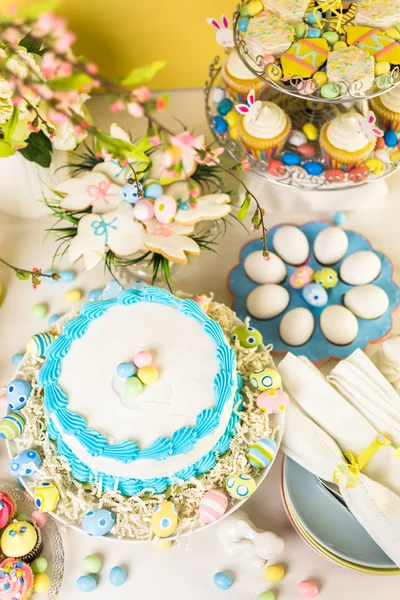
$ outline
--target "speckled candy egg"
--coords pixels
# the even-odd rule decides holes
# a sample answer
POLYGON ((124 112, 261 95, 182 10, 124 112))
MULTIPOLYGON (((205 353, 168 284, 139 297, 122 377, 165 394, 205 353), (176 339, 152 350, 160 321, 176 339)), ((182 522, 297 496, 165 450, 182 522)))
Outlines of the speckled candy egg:
POLYGON ((7 400, 8 408, 13 411, 22 409, 26 404, 29 397, 31 393, 31 386, 28 381, 21 379, 14 379, 9 385, 7 389, 6 396, 7 400))
POLYGON ((265 468, 270 465, 275 458, 277 453, 277 445, 275 441, 269 438, 262 438, 250 447, 247 457, 248 460, 251 465, 259 469, 265 468))
POLYGON ((249 348, 258 347, 262 342, 262 335, 259 331, 254 328, 250 326, 241 326, 234 329, 232 333, 232 341, 239 341, 240 346, 245 348, 249 348))
POLYGON ((281 378, 279 374, 276 370, 269 368, 265 368, 258 371, 254 371, 250 376, 249 380, 252 386, 256 389, 263 391, 271 389, 278 389, 281 385, 281 378))
POLYGON ((314 271, 310 266, 307 265, 302 267, 297 268, 292 274, 289 279, 289 282, 292 287, 296 289, 301 289, 313 281, 314 271))
POLYGON ((206 524, 214 522, 222 517, 226 510, 228 505, 228 498, 221 490, 210 490, 203 495, 199 508, 199 515, 200 521, 206 524))
POLYGON ((227 480, 226 485, 226 489, 229 495, 234 498, 240 500, 250 497, 254 492, 256 488, 256 483, 254 479, 250 476, 246 474, 241 473, 237 473, 232 476, 227 480))
POLYGON ((88 512, 82 519, 82 529, 90 536, 101 536, 105 535, 110 532, 115 523, 115 518, 114 514, 109 511, 105 509, 97 509, 88 512))
POLYGON ((26 450, 18 454, 10 461, 9 466, 10 473, 18 477, 22 477, 29 476, 40 468, 42 463, 41 459, 39 455, 36 451, 32 450, 26 450))
POLYGON ((42 482, 40 485, 36 486, 34 496, 34 502, 37 508, 42 512, 53 512, 57 506, 60 498, 59 492, 57 488, 53 483, 49 482, 42 482))
POLYGON ((332 288, 336 286, 338 282, 338 276, 335 270, 331 268, 323 268, 323 269, 315 272, 314 278, 315 282, 321 286, 326 289, 332 288))
POLYGON ((328 301, 328 296, 326 290, 320 285, 316 283, 313 283, 306 286, 303 290, 303 297, 306 302, 310 305, 316 307, 322 307, 326 305, 328 301))
POLYGON ((165 224, 171 223, 173 221, 177 211, 177 204, 175 198, 171 196, 164 194, 155 200, 154 209, 154 214, 156 218, 160 223, 165 224))
POLYGON ((7 440, 11 440, 15 439, 21 435, 25 426, 26 421, 22 414, 15 412, 9 412, 0 422, 0 437, 7 440))
POLYGON ((205 294, 201 293, 202 294, 198 294, 192 298, 193 301, 200 306, 200 307, 204 313, 207 313, 210 305, 211 298, 206 296, 205 294))
POLYGON ((171 536, 176 530, 178 523, 178 513, 174 504, 169 501, 164 501, 157 506, 154 511, 151 518, 151 529, 155 536, 162 538, 171 536))
POLYGON ((142 185, 138 182, 134 180, 128 180, 123 187, 123 197, 125 201, 131 204, 136 204, 139 200, 143 198, 143 189, 142 185))
POLYGON ((258 397, 256 403, 259 408, 263 411, 265 411, 269 414, 274 414, 280 412, 285 409, 285 408, 289 402, 289 398, 287 394, 281 390, 277 389, 278 390, 267 390, 261 393, 258 397))

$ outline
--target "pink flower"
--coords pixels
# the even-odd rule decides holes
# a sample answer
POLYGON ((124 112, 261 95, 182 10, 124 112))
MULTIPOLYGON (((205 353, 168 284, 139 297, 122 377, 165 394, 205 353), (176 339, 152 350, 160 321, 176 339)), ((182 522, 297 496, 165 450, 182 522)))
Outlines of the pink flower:
POLYGON ((155 146, 158 146, 161 142, 161 140, 159 136, 158 135, 154 135, 149 138, 150 143, 155 146))
POLYGON ((86 64, 86 71, 91 75, 95 75, 97 74, 99 69, 95 63, 91 62, 86 64))
POLYGON ((62 124, 66 123, 67 119, 66 115, 60 112, 53 110, 49 110, 47 114, 47 119, 51 122, 55 124, 62 124))
POLYGON ((138 118, 143 116, 144 114, 144 107, 139 104, 140 103, 134 102, 132 102, 127 105, 127 109, 129 113, 133 116, 138 118))
POLYGON ((58 38, 54 44, 54 48, 56 52, 62 54, 66 52, 72 45, 76 40, 76 36, 72 32, 66 31, 62 31, 58 38))
POLYGON ((58 68, 60 62, 55 56, 53 52, 47 52, 42 56, 41 68, 43 75, 46 79, 50 79, 54 77, 58 68))
POLYGON ((132 93, 132 95, 136 98, 138 102, 143 103, 147 101, 151 98, 151 94, 150 90, 146 87, 142 86, 142 87, 135 89, 132 93))
POLYGON ((247 171, 251 168, 249 160, 246 159, 241 162, 241 163, 243 170, 247 171))
POLYGON ((186 153, 194 154, 195 152, 194 150, 196 142, 196 137, 188 132, 186 131, 176 136, 171 136, 170 139, 171 144, 186 153))
POLYGON ((20 106, 23 101, 23 100, 20 96, 16 96, 12 99, 14 106, 20 106))
POLYGON ((196 187, 191 190, 190 191, 190 197, 196 199, 194 198, 198 198, 200 194, 200 191, 198 187, 196 187))
POLYGON ((55 92, 54 97, 57 101, 57 108, 61 111, 66 111, 79 97, 79 91, 71 91, 69 92, 55 92))
POLYGON ((164 98, 162 97, 156 99, 156 110, 160 112, 166 109, 166 102, 164 98))
POLYGON ((121 111, 125 109, 125 105, 123 101, 121 100, 117 100, 117 101, 109 105, 109 110, 114 113, 120 112, 121 111))
MULTIPOLYGON (((36 282, 34 283, 32 280, 32 286, 35 291, 40 284, 42 280, 38 277, 36 282)), ((42 269, 39 269, 35 267, 33 269, 32 267, 32 272, 36 274, 36 273, 40 274, 42 273, 42 269)), ((32 278, 34 277, 33 275, 32 278)))
POLYGON ((27 124, 28 129, 36 133, 39 132, 39 127, 33 126, 32 122, 28 121, 27 124))
POLYGON ((72 64, 68 62, 64 61, 61 61, 58 67, 57 74, 58 77, 69 77, 72 73, 72 64))
POLYGON ((53 33, 57 31, 62 31, 66 26, 66 22, 64 18, 58 17, 53 14, 48 12, 41 15, 38 19, 34 24, 32 30, 32 34, 38 37, 42 37, 50 33, 53 33))
POLYGON ((195 155, 195 160, 200 164, 204 164, 210 166, 214 166, 220 163, 219 156, 224 153, 224 149, 225 148, 221 147, 209 151, 204 158, 205 159, 201 159, 199 155, 195 155))
POLYGON ((21 38, 21 35, 17 28, 9 27, 2 33, 2 39, 6 41, 10 44, 16 46, 18 45, 21 38))
POLYGON ((45 100, 49 100, 54 97, 53 96, 53 92, 48 86, 39 84, 33 84, 30 86, 32 90, 36 92, 40 98, 44 99, 45 100))

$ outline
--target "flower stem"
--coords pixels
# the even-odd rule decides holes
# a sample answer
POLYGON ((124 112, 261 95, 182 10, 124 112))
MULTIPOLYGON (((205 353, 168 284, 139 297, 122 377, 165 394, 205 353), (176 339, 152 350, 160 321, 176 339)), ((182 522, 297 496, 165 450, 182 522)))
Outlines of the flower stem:
POLYGON ((4 265, 12 270, 18 275, 27 275, 27 278, 32 277, 39 279, 43 277, 54 279, 58 279, 61 277, 55 273, 49 274, 43 273, 39 270, 35 271, 32 271, 17 267, 9 263, 5 260, 0 257, 0 263, 4 264, 4 265))

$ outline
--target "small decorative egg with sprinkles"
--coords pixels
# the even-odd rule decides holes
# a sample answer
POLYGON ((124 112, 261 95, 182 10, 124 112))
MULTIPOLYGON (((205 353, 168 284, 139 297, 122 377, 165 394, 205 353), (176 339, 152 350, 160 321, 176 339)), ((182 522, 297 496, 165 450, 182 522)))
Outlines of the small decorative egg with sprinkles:
POLYGON ((265 468, 270 465, 276 456, 277 452, 277 446, 275 441, 269 438, 262 438, 250 447, 247 457, 248 460, 251 465, 259 469, 265 468))
POLYGON ((26 423, 25 419, 21 413, 15 412, 9 412, 0 422, 0 437, 7 440, 11 440, 15 439, 21 435, 24 429, 26 423))
POLYGON ((60 498, 59 492, 57 488, 53 483, 49 482, 42 482, 40 485, 36 486, 34 494, 34 502, 37 508, 42 512, 53 512, 56 508, 60 498))
POLYGON ((161 538, 168 537, 174 533, 178 524, 178 513, 174 504, 169 501, 164 501, 157 506, 154 511, 151 518, 151 528, 154 535, 161 538))
POLYGON ((292 274, 289 279, 289 282, 292 287, 296 289, 301 289, 313 281, 314 271, 311 266, 305 265, 294 270, 292 274))
POLYGON ((306 302, 310 305, 316 307, 322 307, 326 305, 328 301, 328 296, 326 290, 322 286, 317 283, 311 283, 306 286, 303 290, 303 297, 306 302))
POLYGON ((246 474, 242 473, 237 473, 232 476, 227 480, 226 485, 226 489, 229 495, 234 498, 240 500, 250 497, 254 492, 256 488, 256 483, 254 479, 250 476, 246 474))
POLYGON ((177 211, 177 204, 175 198, 171 196, 164 194, 155 200, 154 209, 154 215, 157 220, 158 221, 163 224, 167 224, 173 221, 177 211))
POLYGON ((8 407, 11 411, 21 410, 26 404, 31 393, 31 386, 28 381, 21 379, 15 379, 9 383, 6 393, 6 396, 8 407))
POLYGON ((247 348, 251 348, 258 347, 262 342, 262 334, 256 329, 250 326, 241 326, 234 329, 232 333, 232 341, 239 341, 240 346, 247 348))
POLYGON ((193 297, 192 300, 198 304, 203 311, 205 313, 209 312, 208 311, 211 299, 204 294, 200 293, 193 297))
POLYGON ((252 373, 249 380, 252 386, 256 389, 261 391, 278 389, 281 385, 281 378, 279 374, 276 370, 269 368, 265 368, 252 373))
POLYGON ((89 511, 83 518, 82 521, 82 529, 90 536, 94 536, 96 537, 105 535, 110 532, 115 523, 115 515, 109 511, 105 509, 97 509, 89 511))
POLYGON ((15 456, 9 463, 9 470, 12 475, 19 477, 23 477, 28 476, 36 471, 41 468, 42 461, 39 455, 36 451, 32 450, 25 450, 15 456))
POLYGON ((228 504, 228 498, 221 490, 210 490, 203 495, 199 508, 199 515, 200 521, 206 524, 212 523, 221 518, 226 511, 228 504))
POLYGON ((321 286, 326 289, 332 288, 336 286, 338 282, 338 277, 337 273, 334 269, 326 267, 321 270, 315 272, 314 278, 315 282, 321 286))
POLYGON ((258 397, 256 403, 258 407, 263 411, 265 411, 269 414, 274 414, 283 411, 289 402, 289 398, 287 394, 281 390, 277 389, 275 390, 268 390, 261 393, 258 397))

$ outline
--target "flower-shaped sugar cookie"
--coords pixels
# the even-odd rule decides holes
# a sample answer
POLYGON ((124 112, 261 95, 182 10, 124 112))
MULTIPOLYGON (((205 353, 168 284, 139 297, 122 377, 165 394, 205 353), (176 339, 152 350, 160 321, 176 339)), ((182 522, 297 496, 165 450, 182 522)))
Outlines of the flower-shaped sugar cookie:
POLYGON ((82 177, 72 178, 66 180, 57 186, 56 191, 66 195, 61 201, 60 205, 63 209, 71 211, 84 211, 91 206, 93 213, 102 214, 115 210, 120 205, 123 200, 121 187, 111 182, 105 174, 96 172, 89 172, 82 177))
POLYGON ((109 212, 103 215, 97 214, 88 214, 82 217, 79 222, 77 235, 73 239, 69 248, 69 258, 73 262, 83 257, 85 269, 92 269, 103 259, 107 247, 119 257, 125 257, 136 253, 144 248, 145 232, 143 225, 133 220, 133 207, 124 202, 117 210, 109 212))
POLYGON ((175 221, 169 224, 161 224, 155 218, 145 223, 147 234, 145 240, 145 244, 146 248, 154 252, 161 254, 166 258, 175 262, 182 263, 187 263, 187 255, 197 256, 200 255, 200 248, 196 242, 189 237, 194 232, 194 226, 190 224, 186 225, 181 225, 175 221))
POLYGON ((226 194, 221 193, 207 195, 194 198, 191 195, 189 186, 187 182, 177 182, 170 185, 167 189, 167 194, 175 198, 178 206, 178 210, 175 216, 176 223, 185 224, 194 223, 205 220, 215 220, 223 217, 230 213, 231 209, 229 203, 231 198, 226 194))

